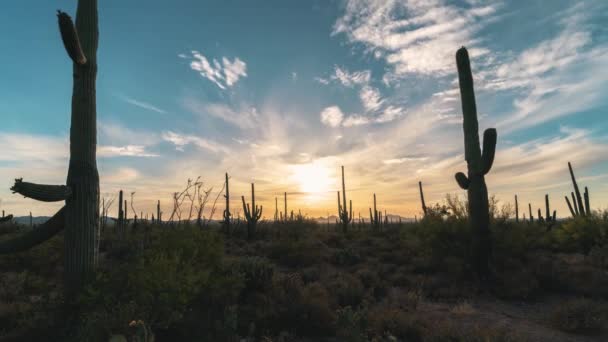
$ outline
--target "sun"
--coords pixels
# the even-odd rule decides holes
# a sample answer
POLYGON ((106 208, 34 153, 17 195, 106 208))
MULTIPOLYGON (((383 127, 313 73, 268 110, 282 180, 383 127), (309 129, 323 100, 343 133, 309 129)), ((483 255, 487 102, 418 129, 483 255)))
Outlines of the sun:
POLYGON ((326 166, 319 162, 315 161, 307 164, 296 165, 292 166, 292 180, 297 183, 300 191, 309 194, 318 194, 326 192, 330 189, 331 183, 331 172, 326 166))

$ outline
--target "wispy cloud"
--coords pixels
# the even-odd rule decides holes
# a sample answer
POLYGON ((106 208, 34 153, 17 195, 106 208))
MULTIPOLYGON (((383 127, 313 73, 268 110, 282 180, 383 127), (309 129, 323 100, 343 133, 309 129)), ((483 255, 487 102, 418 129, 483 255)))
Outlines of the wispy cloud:
POLYGON ((97 151, 99 157, 116 157, 120 156, 135 157, 157 157, 160 155, 147 152, 145 146, 139 145, 128 145, 124 146, 98 146, 97 151))
POLYGON ((162 132, 162 138, 166 141, 171 143, 175 146, 177 151, 184 151, 184 147, 190 145, 194 145, 202 149, 207 150, 214 153, 228 153, 231 151, 223 145, 213 141, 196 136, 192 135, 185 135, 170 131, 162 132))
POLYGON ((247 64, 236 56, 232 61, 226 57, 222 57, 221 62, 215 58, 210 61, 201 53, 197 51, 191 51, 192 55, 192 60, 190 64, 191 69, 200 73, 200 75, 206 78, 215 84, 221 89, 229 88, 235 85, 240 78, 247 76, 247 64))
POLYGON ((387 80, 393 80, 411 73, 431 76, 444 75, 453 71, 453 52, 463 44, 475 50, 474 55, 479 56, 488 52, 474 36, 483 26, 485 21, 496 12, 498 4, 459 6, 446 4, 442 1, 355 0, 347 0, 344 14, 335 22, 333 34, 345 34, 350 42, 361 44, 377 57, 382 57, 394 68, 387 80), (405 19, 403 13, 408 13, 405 19))
POLYGON ((243 129, 248 129, 254 127, 256 121, 258 116, 257 111, 255 107, 247 106, 242 106, 236 110, 227 104, 219 103, 205 103, 192 97, 187 97, 182 100, 182 103, 187 110, 202 116, 209 116, 217 118, 243 129))
POLYGON ((153 111, 159 113, 164 114, 168 113, 166 111, 158 107, 146 102, 129 97, 128 96, 120 95, 119 98, 126 102, 130 104, 146 110, 153 111))

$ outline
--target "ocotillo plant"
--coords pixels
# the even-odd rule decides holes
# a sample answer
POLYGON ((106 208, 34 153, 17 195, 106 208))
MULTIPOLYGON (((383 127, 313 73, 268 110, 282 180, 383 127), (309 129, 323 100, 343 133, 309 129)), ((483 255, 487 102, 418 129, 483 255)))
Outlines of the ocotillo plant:
POLYGON ((425 217, 426 216, 427 210, 427 208, 425 202, 423 190, 421 181, 419 181, 419 187, 420 197, 422 206, 422 210, 425 217))
POLYGON ((255 233, 257 223, 260 218, 262 214, 263 207, 261 206, 258 207, 255 203, 255 192, 254 185, 252 182, 251 186, 252 198, 251 208, 248 203, 246 204, 244 196, 242 196, 242 201, 244 214, 247 221, 247 235, 248 239, 252 239, 255 233))
POLYGON ((0 245, 0 253, 11 253, 28 249, 47 240, 65 228, 65 260, 64 272, 66 293, 70 298, 77 293, 94 272, 96 264, 95 242, 97 227, 99 223, 99 178, 96 161, 96 91, 98 28, 97 0, 78 0, 76 26, 65 12, 58 11, 59 28, 64 46, 73 63, 73 87, 70 138, 70 159, 66 185, 41 185, 19 181, 12 187, 13 191, 36 200, 45 201, 65 201, 65 206, 40 227, 12 240, 3 241, 0 245))
POLYGON ((225 200, 225 209, 223 213, 223 221, 222 221, 224 228, 228 234, 230 231, 231 216, 230 209, 230 203, 229 182, 229 177, 227 172, 225 175, 225 196, 224 194, 225 200))
POLYGON ((344 166, 341 167, 342 175, 342 205, 340 202, 340 193, 338 190, 338 215, 343 228, 343 232, 347 232, 348 226, 352 220, 353 216, 352 211, 352 199, 350 202, 350 206, 348 210, 346 206, 347 204, 346 200, 345 185, 344 170, 344 166))
POLYGON ((469 222, 473 233, 472 240, 472 259, 478 276, 485 277, 489 275, 489 261, 491 253, 491 239, 489 225, 489 205, 487 188, 484 177, 490 170, 493 163, 497 138, 496 128, 485 129, 483 141, 483 152, 480 147, 478 132, 478 123, 473 81, 467 49, 463 47, 456 52, 456 58, 462 106, 465 153, 465 159, 467 163, 468 175, 458 171, 455 177, 461 188, 467 190, 468 200, 469 222))
POLYGON ((575 191, 571 193, 573 203, 571 204, 567 196, 564 196, 572 216, 574 217, 579 216, 585 216, 590 215, 591 211, 590 207, 590 203, 588 189, 589 188, 585 187, 584 198, 584 205, 579 188, 574 175, 572 167, 570 162, 568 162, 569 171, 570 173, 573 185, 575 191))

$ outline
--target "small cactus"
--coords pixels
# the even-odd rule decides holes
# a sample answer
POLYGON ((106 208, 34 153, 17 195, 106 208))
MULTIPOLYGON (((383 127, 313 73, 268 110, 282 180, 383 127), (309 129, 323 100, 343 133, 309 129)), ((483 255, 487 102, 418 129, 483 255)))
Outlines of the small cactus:
POLYGON ((567 196, 564 196, 572 216, 574 217, 579 216, 587 216, 591 214, 589 195, 588 189, 589 188, 585 187, 584 198, 584 202, 574 175, 572 167, 569 161, 568 164, 569 170, 574 189, 574 192, 571 192, 572 200, 571 204, 567 196))
POLYGON ((262 205, 258 207, 255 203, 255 194, 254 183, 251 184, 252 200, 251 207, 245 200, 244 196, 242 196, 242 201, 244 214, 247 221, 247 235, 248 239, 252 239, 255 233, 257 223, 261 217, 263 208, 262 205))
POLYGON ((347 211, 346 202, 345 184, 344 173, 344 166, 341 167, 342 175, 342 205, 340 202, 340 191, 337 192, 338 198, 338 215, 343 228, 343 232, 347 232, 348 226, 351 222, 353 217, 352 210, 352 199, 349 203, 349 208, 347 211))

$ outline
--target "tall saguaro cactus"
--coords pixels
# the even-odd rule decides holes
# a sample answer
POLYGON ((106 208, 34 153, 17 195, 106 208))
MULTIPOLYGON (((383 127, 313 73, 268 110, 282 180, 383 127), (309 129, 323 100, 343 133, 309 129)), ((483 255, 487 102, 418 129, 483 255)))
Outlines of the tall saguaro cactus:
POLYGON ((341 167, 342 175, 342 205, 340 202, 340 191, 337 192, 338 196, 338 214, 343 228, 343 232, 347 233, 348 226, 351 222, 353 217, 352 210, 352 199, 350 202, 350 206, 347 210, 346 194, 345 189, 344 166, 341 167))
POLYGON ((17 180, 12 188, 13 191, 30 198, 42 201, 65 201, 65 206, 45 223, 36 229, 12 240, 5 241, 0 244, 0 253, 9 253, 23 251, 47 240, 65 228, 65 265, 64 270, 66 294, 71 295, 77 293, 88 277, 92 275, 96 266, 95 249, 96 230, 99 223, 99 179, 96 162, 96 91, 98 28, 97 0, 78 0, 75 27, 70 17, 66 13, 58 11, 59 28, 64 46, 73 63, 73 89, 71 109, 70 146, 70 159, 66 186, 40 185, 17 180))
POLYGON ((230 230, 231 216, 230 209, 230 203, 229 182, 229 177, 227 172, 225 175, 225 196, 224 194, 225 200, 225 209, 223 213, 223 219, 222 224, 223 224, 226 231, 227 232, 231 231, 230 230))
POLYGON ((255 201, 255 194, 254 183, 251 184, 252 199, 251 208, 249 204, 246 204, 244 196, 242 196, 242 201, 244 214, 247 221, 247 235, 248 239, 252 239, 255 233, 257 223, 261 217, 263 208, 262 206, 256 206, 255 201))
POLYGON ((472 73, 467 49, 463 47, 456 52, 456 58, 463 114, 463 123, 465 150, 465 157, 467 164, 468 176, 461 172, 456 173, 455 178, 461 188, 467 190, 468 198, 469 221, 473 232, 472 245, 472 254, 474 266, 478 275, 484 277, 489 275, 489 260, 491 253, 491 239, 489 225, 489 209, 488 194, 484 176, 490 171, 493 163, 497 138, 496 129, 490 128, 484 131, 483 144, 483 152, 479 143, 477 114, 472 73))

